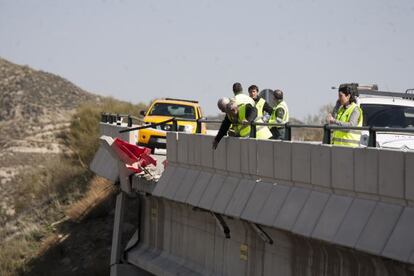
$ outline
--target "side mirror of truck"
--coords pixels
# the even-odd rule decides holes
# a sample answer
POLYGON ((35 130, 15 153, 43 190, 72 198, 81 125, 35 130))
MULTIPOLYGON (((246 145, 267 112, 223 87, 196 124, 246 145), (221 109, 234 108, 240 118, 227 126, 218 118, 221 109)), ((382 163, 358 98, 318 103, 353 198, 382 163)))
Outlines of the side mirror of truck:
POLYGON ((141 110, 139 114, 143 116, 145 116, 145 113, 147 113, 143 110, 141 110))

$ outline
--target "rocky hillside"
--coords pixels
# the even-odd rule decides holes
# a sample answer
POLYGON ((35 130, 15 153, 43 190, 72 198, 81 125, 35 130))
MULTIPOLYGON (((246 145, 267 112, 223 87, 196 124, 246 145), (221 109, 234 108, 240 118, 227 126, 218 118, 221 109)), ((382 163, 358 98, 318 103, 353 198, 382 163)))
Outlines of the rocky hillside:
MULTIPOLYGON (((56 75, 41 71, 38 71, 26 66, 17 65, 0 58, 0 145, 6 146, 10 139, 25 139, 29 135, 45 134, 50 133, 51 128, 62 128, 64 123, 68 122, 70 115, 73 111, 81 102, 93 100, 99 101, 100 97, 84 91, 63 78, 56 75)), ((47 140, 46 135, 43 138, 39 137, 31 137, 35 140, 47 140)))
POLYGON ((14 215, 14 205, 12 199, 15 192, 15 179, 22 171, 26 171, 42 165, 46 161, 62 153, 69 151, 61 140, 62 132, 68 129, 71 117, 80 103, 87 101, 102 101, 101 97, 94 95, 83 90, 61 77, 46 72, 35 70, 27 66, 21 66, 0 58, 0 184, 0 214, 14 215))
POLYGON ((134 104, 95 95, 84 91, 61 77, 24 66, 17 65, 0 58, 0 226, 0 275, 109 275, 109 258, 112 228, 114 187, 112 183, 96 177, 88 170, 88 165, 99 144, 99 121, 101 112, 121 113, 138 116, 139 110, 147 109, 145 104, 134 104))

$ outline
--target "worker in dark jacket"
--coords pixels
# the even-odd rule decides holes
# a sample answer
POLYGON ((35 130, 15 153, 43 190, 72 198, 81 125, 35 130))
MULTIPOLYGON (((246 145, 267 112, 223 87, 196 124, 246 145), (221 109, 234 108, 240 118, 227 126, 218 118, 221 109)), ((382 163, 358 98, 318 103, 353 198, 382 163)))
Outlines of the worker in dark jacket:
POLYGON ((250 123, 254 121, 257 116, 257 109, 250 104, 245 104, 237 105, 236 101, 232 101, 227 105, 226 112, 226 116, 222 122, 219 130, 214 140, 212 145, 213 149, 216 149, 218 144, 222 138, 222 137, 226 135, 232 123, 234 127, 234 133, 236 137, 249 137, 251 128, 249 124, 242 124, 245 123, 250 123))
POLYGON ((257 117, 261 119, 263 118, 264 112, 266 112, 270 117, 271 113, 272 115, 273 109, 263 98, 259 96, 259 90, 258 86, 254 85, 251 85, 248 89, 249 96, 254 100, 256 109, 257 109, 258 114, 257 117))

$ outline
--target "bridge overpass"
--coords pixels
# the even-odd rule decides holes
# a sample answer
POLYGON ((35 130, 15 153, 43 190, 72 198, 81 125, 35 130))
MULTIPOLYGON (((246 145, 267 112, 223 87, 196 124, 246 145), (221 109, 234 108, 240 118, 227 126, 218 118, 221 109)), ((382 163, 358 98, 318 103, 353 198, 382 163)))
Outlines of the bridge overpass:
MULTIPOLYGON (((90 167, 98 174, 120 183, 120 192, 117 198, 111 265, 111 275, 139 275, 144 272, 156 275, 414 275, 414 152, 369 148, 349 148, 301 142, 246 139, 225 137, 214 152, 211 147, 213 136, 172 132, 167 135, 167 166, 160 178, 149 179, 141 175, 130 175, 111 151, 110 143, 105 139, 90 167), (135 212, 140 215, 135 235, 123 247, 122 220, 123 212, 135 212), (125 210, 124 204, 132 194, 140 202, 141 210, 125 210)), ((121 127, 101 123, 102 134, 116 137, 121 127)), ((123 140, 133 140, 133 134, 124 134, 123 140)))

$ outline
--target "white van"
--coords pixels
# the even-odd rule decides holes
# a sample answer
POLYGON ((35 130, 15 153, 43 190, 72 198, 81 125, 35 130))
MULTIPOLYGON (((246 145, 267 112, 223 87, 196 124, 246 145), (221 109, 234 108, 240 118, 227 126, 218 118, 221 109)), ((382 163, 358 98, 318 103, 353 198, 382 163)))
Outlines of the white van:
MULTIPOLYGON (((409 89, 404 93, 384 92, 366 88, 366 87, 362 86, 358 87, 359 95, 359 102, 360 106, 363 111, 363 126, 381 127, 390 128, 404 128, 414 130, 414 89, 409 89)), ((394 148, 406 150, 414 150, 414 133, 394 132, 377 132, 376 139, 377 143, 377 147, 388 148, 394 148)), ((361 138, 361 145, 367 145, 369 136, 367 131, 363 131, 361 138)))

